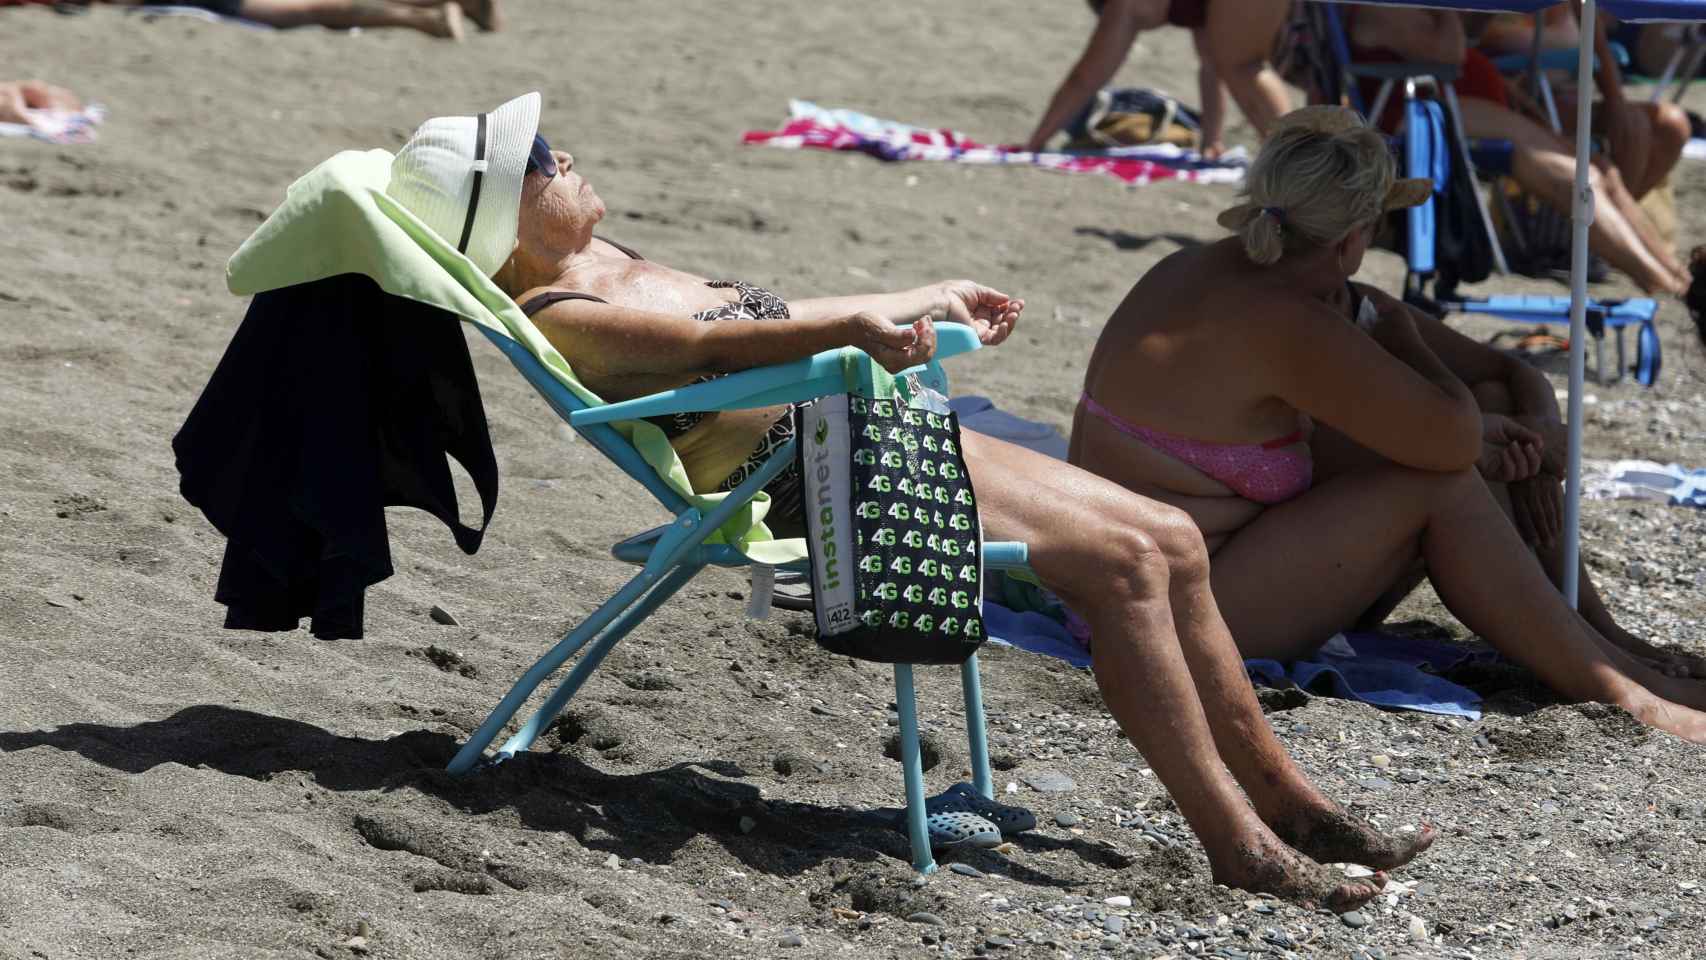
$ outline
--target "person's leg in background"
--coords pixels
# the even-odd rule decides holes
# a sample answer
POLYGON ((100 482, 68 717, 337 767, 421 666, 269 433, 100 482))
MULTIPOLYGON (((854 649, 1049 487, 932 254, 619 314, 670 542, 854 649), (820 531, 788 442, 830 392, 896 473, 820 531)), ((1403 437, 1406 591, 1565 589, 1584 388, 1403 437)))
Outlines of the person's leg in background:
MULTIPOLYGON (((463 13, 483 31, 492 32, 500 31, 504 25, 504 18, 498 0, 456 0, 463 13)), ((418 7, 437 7, 442 5, 446 0, 393 0, 395 2, 418 7)))
POLYGON ((453 2, 419 6, 390 0, 242 0, 237 8, 239 17, 281 28, 290 28, 316 25, 338 29, 399 27, 410 28, 435 37, 458 40, 462 38, 462 8, 453 2))
POLYGON ((1292 109, 1288 89, 1271 64, 1270 59, 1276 39, 1286 23, 1292 6, 1289 0, 1208 0, 1203 33, 1213 68, 1250 124, 1264 137, 1276 119, 1292 109))
MULTIPOLYGON (((1569 214, 1574 193, 1575 162, 1565 142, 1537 123, 1504 106, 1478 98, 1464 97, 1459 100, 1465 132, 1470 136, 1510 140, 1514 144, 1512 174, 1523 187, 1563 214, 1569 214)), ((1592 186, 1601 198, 1590 232, 1590 248, 1649 292, 1679 293, 1688 283, 1680 264, 1669 263, 1651 248, 1635 222, 1644 223, 1655 236, 1657 232, 1622 184, 1615 170, 1605 172, 1594 166, 1590 172, 1592 186)))

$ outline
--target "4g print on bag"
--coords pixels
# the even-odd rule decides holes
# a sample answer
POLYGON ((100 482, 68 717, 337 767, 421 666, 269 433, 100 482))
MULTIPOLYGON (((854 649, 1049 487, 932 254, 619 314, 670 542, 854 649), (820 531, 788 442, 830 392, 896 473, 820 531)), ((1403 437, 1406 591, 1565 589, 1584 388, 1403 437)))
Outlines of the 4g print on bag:
POLYGON ((900 400, 836 395, 798 409, 801 465, 820 644, 838 653, 885 662, 957 663, 976 650, 984 638, 981 616, 981 537, 975 498, 960 452, 957 421, 952 414, 913 409, 900 400))

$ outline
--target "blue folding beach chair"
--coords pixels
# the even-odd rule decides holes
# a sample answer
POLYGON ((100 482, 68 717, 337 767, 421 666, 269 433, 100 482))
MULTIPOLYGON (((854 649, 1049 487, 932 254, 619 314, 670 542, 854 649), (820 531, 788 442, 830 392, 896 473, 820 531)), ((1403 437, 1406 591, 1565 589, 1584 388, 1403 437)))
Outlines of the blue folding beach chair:
MULTIPOLYGON (((1317 78, 1326 99, 1347 102, 1365 116, 1380 116, 1395 91, 1401 90, 1405 105, 1399 143, 1407 176, 1429 177, 1442 187, 1455 164, 1466 170, 1508 172, 1510 143, 1484 140, 1471 143, 1463 131, 1453 82, 1459 72, 1454 65, 1426 63, 1354 63, 1338 11, 1333 3, 1311 3, 1310 23, 1331 66, 1317 78), (1381 83, 1373 104, 1366 106, 1355 81, 1362 78, 1375 78, 1381 83), (1427 101, 1417 96, 1418 88, 1434 86, 1441 99, 1427 101), (1451 123, 1453 136, 1447 137, 1446 123, 1451 123)), ((1511 295, 1468 298, 1437 282, 1430 293, 1425 285, 1438 276, 1435 200, 1430 201, 1407 212, 1405 300, 1424 308, 1488 315, 1528 324, 1569 324, 1569 296, 1511 295)), ((1659 374, 1663 356, 1654 323, 1658 303, 1648 297, 1613 300, 1590 299, 1587 306, 1587 327, 1594 339, 1596 375, 1600 383, 1619 381, 1626 369, 1625 327, 1637 327, 1635 375, 1640 384, 1652 386, 1659 374), (1609 382, 1606 377, 1603 342, 1607 328, 1616 331, 1617 375, 1609 382)), ((1477 207, 1499 274, 1510 272, 1486 202, 1477 194, 1477 207)))
MULTIPOLYGON (((828 351, 798 361, 750 370, 624 402, 591 406, 563 386, 524 345, 484 325, 484 331, 564 420, 676 515, 673 522, 619 542, 611 550, 618 559, 641 566, 639 573, 538 660, 511 689, 450 763, 452 773, 465 773, 483 762, 499 762, 529 748, 623 637, 707 566, 736 567, 752 565, 748 557, 727 542, 707 542, 737 518, 764 486, 794 457, 794 442, 785 444, 756 472, 708 512, 689 504, 612 424, 679 412, 733 410, 801 402, 851 390, 868 392, 879 375, 868 356, 851 348, 828 351), (579 661, 527 722, 486 761, 484 751, 539 685, 585 647, 579 661)), ((936 869, 928 837, 912 665, 894 664, 895 700, 899 715, 908 830, 915 869, 927 873, 936 869)), ((978 663, 975 654, 962 665, 961 674, 975 791, 993 800, 978 663)), ((990 570, 1025 569, 1027 552, 1025 543, 985 543, 983 563, 990 570)), ((980 347, 976 334, 964 325, 939 324, 937 357, 953 356, 980 347)), ((937 361, 907 372, 942 393, 947 381, 937 361)), ((805 572, 803 550, 799 558, 778 566, 805 572)))
MULTIPOLYGON (((795 456, 790 442, 733 492, 703 497, 691 489, 682 466, 660 430, 635 420, 673 412, 733 410, 804 401, 854 390, 870 393, 878 383, 910 390, 915 380, 946 394, 946 376, 935 360, 893 381, 862 352, 847 348, 610 405, 580 385, 571 366, 509 298, 475 264, 386 194, 394 157, 384 150, 342 151, 295 181, 280 205, 233 256, 227 266, 227 284, 234 294, 248 295, 353 272, 370 277, 388 293, 435 306, 474 324, 502 350, 556 413, 665 506, 674 521, 614 545, 616 558, 642 567, 634 577, 528 669, 449 764, 459 774, 527 750, 623 638, 705 567, 754 566, 756 582, 778 567, 806 571, 804 540, 774 540, 762 523, 764 486, 795 456), (526 723, 487 760, 485 750, 540 684, 583 649, 581 659, 526 723)), ((911 665, 894 666, 907 803, 906 820, 916 868, 933 871, 911 665)), ((994 800, 976 656, 961 665, 974 790, 985 800, 994 800)), ((992 570, 1024 570, 1028 551, 1024 543, 984 543, 984 566, 992 570)), ((978 349, 977 335, 963 324, 938 324, 938 358, 978 349)))

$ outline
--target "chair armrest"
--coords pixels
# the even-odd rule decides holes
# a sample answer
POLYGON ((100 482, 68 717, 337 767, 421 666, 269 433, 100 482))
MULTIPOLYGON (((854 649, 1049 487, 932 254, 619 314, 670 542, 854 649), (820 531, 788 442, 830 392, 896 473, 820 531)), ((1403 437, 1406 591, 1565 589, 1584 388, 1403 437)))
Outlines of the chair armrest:
POLYGON ((1457 79, 1461 72, 1461 67, 1451 64, 1416 61, 1395 63, 1353 63, 1346 68, 1346 72, 1352 76, 1386 80, 1402 80, 1414 77, 1432 77, 1442 82, 1451 82, 1457 79))
MULTIPOLYGON (((1578 51, 1574 48, 1556 48, 1542 51, 1539 57, 1539 67, 1544 70, 1555 71, 1574 71, 1578 65, 1578 51)), ((1529 53, 1519 52, 1491 58, 1494 65, 1502 74, 1511 75, 1526 72, 1534 62, 1534 58, 1529 53)), ((1619 57, 1614 46, 1614 55, 1621 63, 1627 58, 1627 50, 1619 57)), ((1597 58, 1595 58, 1593 69, 1598 70, 1597 58)))
MULTIPOLYGON (((741 371, 700 383, 664 391, 634 399, 574 411, 569 418, 572 426, 633 420, 678 413, 747 409, 802 402, 848 391, 845 360, 851 359, 869 369, 870 357, 852 346, 826 351, 799 360, 741 371)), ((963 324, 939 323, 937 327, 937 359, 970 352, 982 346, 975 332, 963 324)), ((925 364, 903 370, 902 375, 925 370, 925 364)))

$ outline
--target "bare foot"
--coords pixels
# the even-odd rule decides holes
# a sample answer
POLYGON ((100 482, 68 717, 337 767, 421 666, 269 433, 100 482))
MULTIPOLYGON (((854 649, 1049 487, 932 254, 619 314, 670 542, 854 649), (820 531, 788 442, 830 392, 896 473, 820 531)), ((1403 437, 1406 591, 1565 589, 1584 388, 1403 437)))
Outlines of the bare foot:
POLYGON ((1361 905, 1379 894, 1386 881, 1385 873, 1377 873, 1372 877, 1353 880, 1298 853, 1268 834, 1257 846, 1242 843, 1236 847, 1232 864, 1214 864, 1213 875, 1216 882, 1253 892, 1268 893, 1310 908, 1322 906, 1341 914, 1361 905))
POLYGON ((435 36, 460 42, 464 39, 463 12, 461 7, 456 2, 444 3, 440 8, 441 24, 433 32, 435 36))
POLYGON ((1699 679, 1706 678, 1706 659, 1690 653, 1663 648, 1630 633, 1614 623, 1592 624, 1605 639, 1643 662, 1650 668, 1667 676, 1699 679))
POLYGON ((504 25, 504 18, 498 0, 458 0, 461 10, 484 32, 496 32, 502 30, 504 25))
POLYGON ((1414 837, 1404 838, 1382 834, 1371 824, 1330 803, 1327 807, 1298 812, 1290 816, 1276 819, 1270 826, 1278 837, 1307 856, 1324 863, 1352 863, 1379 870, 1390 870, 1407 863, 1428 849, 1439 834, 1434 827, 1424 823, 1414 837))
POLYGON ((1673 734, 1694 743, 1706 744, 1706 713, 1666 701, 1658 697, 1649 696, 1619 704, 1644 725, 1673 734))
POLYGON ((1662 673, 1650 683, 1642 682, 1654 694, 1673 704, 1695 711, 1706 711, 1706 683, 1689 677, 1679 677, 1662 673))

